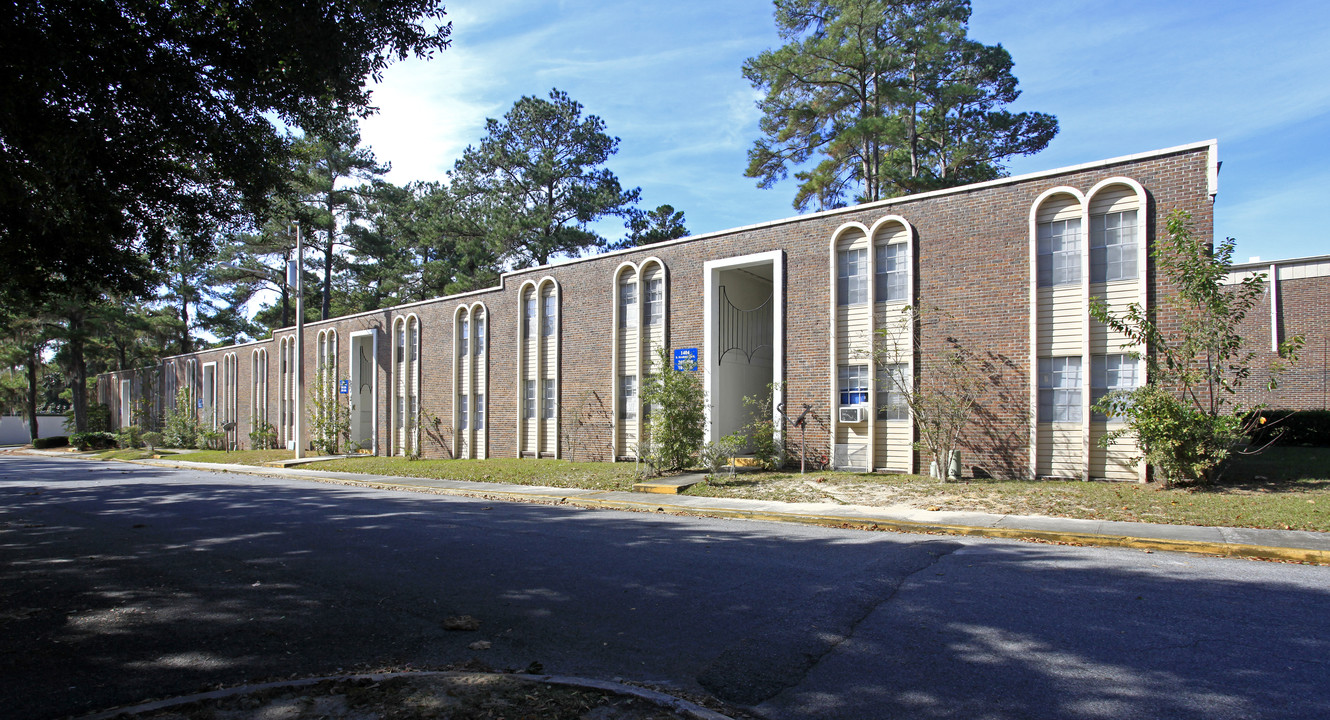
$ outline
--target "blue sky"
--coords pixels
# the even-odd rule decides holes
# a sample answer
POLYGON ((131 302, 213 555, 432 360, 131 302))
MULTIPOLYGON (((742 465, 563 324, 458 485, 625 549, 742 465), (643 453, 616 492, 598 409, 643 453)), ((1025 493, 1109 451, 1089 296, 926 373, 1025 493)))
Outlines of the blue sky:
MULTIPOLYGON (((1330 236, 1322 219, 1330 177, 1330 6, 1325 0, 1272 2, 1124 0, 1118 2, 975 0, 970 36, 990 44, 1001 43, 1011 52, 1023 94, 1014 108, 1056 114, 1062 130, 1046 151, 1007 164, 1015 175, 1218 138, 1222 166, 1215 235, 1238 239, 1235 262, 1330 254, 1330 236)), ((793 182, 762 190, 744 175, 747 150, 758 136, 757 94, 741 76, 742 61, 778 44, 770 2, 761 0, 585 1, 491 0, 448 4, 455 44, 428 63, 411 60, 390 67, 373 95, 381 113, 363 122, 363 141, 393 165, 392 182, 441 179, 467 145, 479 142, 486 117, 501 117, 520 95, 544 95, 557 86, 606 121, 608 132, 622 140, 609 166, 627 187, 641 186, 644 207, 668 203, 683 211, 693 234, 792 216, 793 182)), ((599 227, 605 235, 621 232, 616 222, 599 227)))

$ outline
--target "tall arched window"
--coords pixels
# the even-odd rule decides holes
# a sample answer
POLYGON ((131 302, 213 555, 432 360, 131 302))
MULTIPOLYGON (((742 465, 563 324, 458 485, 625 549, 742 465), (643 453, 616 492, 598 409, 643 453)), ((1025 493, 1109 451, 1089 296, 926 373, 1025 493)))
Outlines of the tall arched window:
POLYGON ((406 456, 420 453, 419 441, 420 377, 421 368, 420 355, 420 320, 415 314, 395 318, 393 322, 393 342, 394 400, 392 418, 392 440, 393 454, 406 456))
POLYGON ((457 458, 484 458, 488 456, 487 404, 488 372, 488 358, 486 332, 486 308, 481 302, 468 306, 458 306, 454 317, 456 344, 454 356, 454 438, 457 458))
POLYGON ((297 440, 295 436, 296 390, 296 355, 295 335, 289 335, 279 340, 279 441, 284 447, 293 448, 297 440))
MULTIPOLYGON (((268 401, 268 351, 262 347, 252 351, 251 362, 251 404, 250 431, 258 444, 264 443, 259 438, 267 437, 267 427, 270 423, 268 401)), ((257 446, 251 449, 265 449, 257 446)))
POLYGON ((1042 193, 1030 210, 1031 299, 1031 367, 1033 375, 1031 402, 1033 413, 1031 465, 1034 475, 1082 479, 1088 477, 1088 349, 1086 341, 1089 324, 1089 258, 1086 241, 1087 211, 1084 195, 1073 187, 1056 187, 1042 193))
MULTIPOLYGON (((1086 201, 1089 221, 1089 296, 1101 299, 1111 312, 1119 316, 1126 315, 1131 304, 1148 307, 1146 283, 1148 255, 1145 220, 1146 196, 1142 186, 1128 178, 1109 178, 1089 190, 1086 201)), ((1122 420, 1093 412, 1093 404, 1112 391, 1131 391, 1146 381, 1144 360, 1131 355, 1146 350, 1101 323, 1090 321, 1087 376, 1089 414, 1086 441, 1088 452, 1088 475, 1092 478, 1129 481, 1145 479, 1143 463, 1136 461, 1139 454, 1135 441, 1129 437, 1118 438, 1103 447, 1100 440, 1122 420)))
POLYGON ((914 230, 905 218, 893 214, 877 220, 871 227, 855 222, 845 224, 833 234, 829 250, 832 270, 829 280, 832 296, 830 307, 832 328, 830 354, 834 359, 829 373, 832 407, 832 461, 837 468, 913 472, 915 468, 914 430, 906 403, 907 394, 914 390, 914 363, 915 323, 909 321, 905 309, 914 303, 914 230))
POLYGON ((638 444, 643 424, 649 421, 648 408, 643 405, 641 394, 658 360, 657 354, 667 343, 667 271, 662 261, 654 257, 643 260, 640 266, 631 262, 621 263, 613 276, 614 318, 612 325, 614 355, 613 374, 614 459, 636 458, 640 452, 638 444))
POLYGON ((226 434, 226 441, 228 449, 238 447, 239 422, 237 417, 238 407, 238 365, 236 352, 225 353, 223 358, 222 377, 222 385, 220 414, 221 426, 226 434))
POLYGON ((526 281, 519 290, 518 299, 522 325, 518 347, 518 377, 519 399, 517 430, 519 456, 540 457, 560 457, 559 439, 560 407, 559 395, 560 371, 560 287, 552 277, 547 276, 537 281, 526 281))

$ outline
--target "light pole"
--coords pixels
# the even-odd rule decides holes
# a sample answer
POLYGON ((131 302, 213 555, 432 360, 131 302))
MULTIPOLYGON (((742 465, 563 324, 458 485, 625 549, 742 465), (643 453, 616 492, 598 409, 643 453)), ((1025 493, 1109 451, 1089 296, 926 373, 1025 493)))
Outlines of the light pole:
POLYGON ((288 285, 293 285, 296 293, 295 385, 294 392, 295 415, 294 422, 295 441, 294 456, 297 460, 303 458, 304 377, 303 368, 304 325, 303 310, 303 242, 300 221, 295 222, 297 239, 296 248, 296 258, 288 267, 288 285))

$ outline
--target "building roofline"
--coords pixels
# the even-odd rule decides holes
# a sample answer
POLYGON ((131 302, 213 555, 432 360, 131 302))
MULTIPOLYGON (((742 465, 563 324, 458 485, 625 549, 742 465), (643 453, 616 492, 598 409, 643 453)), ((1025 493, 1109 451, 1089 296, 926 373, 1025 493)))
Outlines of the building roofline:
MULTIPOLYGON (((1212 198, 1216 193, 1218 139, 1210 139, 1171 147, 970 184, 881 200, 868 203, 798 215, 641 246, 610 251, 501 273, 495 286, 362 312, 306 323, 306 327, 344 321, 386 312, 395 314, 415 307, 506 290, 507 278, 539 273, 554 268, 664 247, 668 247, 813 219, 832 217, 926 199, 945 196, 1111 166, 1169 155, 1206 149, 1209 154, 1208 167, 1209 191, 1212 198)), ((293 331, 293 327, 275 329, 268 338, 230 347, 270 342, 278 336, 293 331)), ((207 350, 163 357, 162 360, 196 355, 207 350)))
POLYGON ((1282 266, 1326 262, 1330 262, 1330 254, 1325 255, 1319 255, 1272 260, 1231 264, 1227 269, 1231 272, 1238 272, 1250 270, 1267 269, 1272 265, 1282 266))

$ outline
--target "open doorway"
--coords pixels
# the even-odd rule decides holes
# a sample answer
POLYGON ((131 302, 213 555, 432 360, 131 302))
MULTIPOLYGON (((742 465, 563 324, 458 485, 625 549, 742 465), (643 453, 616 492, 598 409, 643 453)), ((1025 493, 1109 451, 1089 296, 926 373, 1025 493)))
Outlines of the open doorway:
POLYGON ((360 448, 379 455, 378 443, 377 408, 378 385, 377 380, 378 330, 352 332, 350 346, 350 391, 349 395, 350 409, 350 440, 360 448))
POLYGON ((781 388, 784 378, 784 296, 784 254, 780 251, 769 252, 706 262, 705 276, 706 325, 704 382, 708 397, 707 440, 715 440, 740 430, 751 422, 753 409, 744 399, 751 397, 770 409, 778 433, 780 429, 778 406, 781 402, 781 388))

